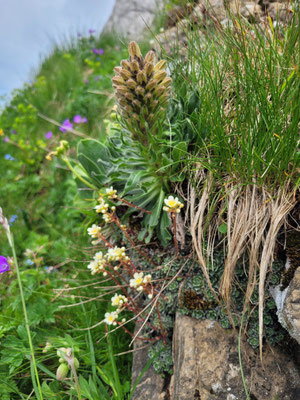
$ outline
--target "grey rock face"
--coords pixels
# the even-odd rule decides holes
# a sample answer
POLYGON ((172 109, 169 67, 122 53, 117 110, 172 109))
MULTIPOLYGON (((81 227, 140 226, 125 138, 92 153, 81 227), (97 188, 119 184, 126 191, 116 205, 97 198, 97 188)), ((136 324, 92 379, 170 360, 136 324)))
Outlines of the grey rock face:
MULTIPOLYGON (((245 393, 241 377, 238 354, 238 345, 237 334, 223 329, 217 322, 208 320, 197 320, 184 316, 177 316, 173 340, 174 356, 174 374, 170 388, 171 400, 189 400, 193 399, 210 400, 219 400, 230 399, 241 400, 245 399, 245 393)), ((258 356, 246 342, 242 344, 242 359, 244 373, 249 395, 258 400, 274 399, 289 400, 296 400, 300 398, 300 375, 294 364, 287 355, 280 353, 275 349, 264 352, 264 369, 261 364, 258 356)))
POLYGON ((118 34, 132 40, 136 40, 140 38, 147 26, 151 26, 156 13, 163 5, 163 0, 116 0, 116 2, 110 18, 104 28, 104 31, 114 31, 118 34))
POLYGON ((281 312, 282 318, 284 322, 283 325, 288 331, 291 336, 300 344, 300 267, 295 272, 294 276, 288 287, 287 291, 281 312))
MULTIPOLYGON (((152 366, 145 372, 135 389, 132 400, 163 400, 168 399, 168 391, 164 390, 165 384, 164 379, 160 375, 156 374, 152 366)), ((146 365, 149 360, 148 355, 148 350, 149 348, 146 343, 136 340, 134 343, 133 366, 132 369, 132 388, 138 378, 141 372, 146 365)), ((136 324, 135 333, 137 333, 140 326, 139 324, 136 324)))

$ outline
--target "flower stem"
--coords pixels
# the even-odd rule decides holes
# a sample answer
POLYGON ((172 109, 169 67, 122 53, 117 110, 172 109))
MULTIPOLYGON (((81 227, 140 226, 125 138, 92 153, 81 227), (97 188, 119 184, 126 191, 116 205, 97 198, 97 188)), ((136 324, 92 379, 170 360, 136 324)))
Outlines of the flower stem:
POLYGON ((31 334, 30 329, 27 312, 25 301, 24 297, 22 283, 19 268, 17 259, 15 249, 12 233, 7 231, 7 236, 12 250, 14 262, 16 270, 18 283, 19 287, 23 310, 24 315, 25 323, 28 339, 31 355, 31 357, 35 374, 37 384, 39 393, 35 393, 39 399, 39 400, 43 400, 43 397, 40 384, 34 352, 34 351, 31 334))
POLYGON ((67 165, 69 168, 77 178, 87 186, 91 188, 92 189, 97 190, 97 188, 80 175, 78 173, 73 167, 68 158, 64 156, 63 155, 62 159, 67 165))

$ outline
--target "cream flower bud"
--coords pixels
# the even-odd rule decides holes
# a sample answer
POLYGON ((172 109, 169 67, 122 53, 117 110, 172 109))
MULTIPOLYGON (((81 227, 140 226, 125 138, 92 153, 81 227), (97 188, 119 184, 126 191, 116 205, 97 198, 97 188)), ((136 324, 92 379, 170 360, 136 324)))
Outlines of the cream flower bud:
POLYGON ((131 41, 128 47, 128 51, 131 58, 133 58, 137 57, 141 59, 142 57, 142 55, 139 47, 137 43, 133 41, 131 41))

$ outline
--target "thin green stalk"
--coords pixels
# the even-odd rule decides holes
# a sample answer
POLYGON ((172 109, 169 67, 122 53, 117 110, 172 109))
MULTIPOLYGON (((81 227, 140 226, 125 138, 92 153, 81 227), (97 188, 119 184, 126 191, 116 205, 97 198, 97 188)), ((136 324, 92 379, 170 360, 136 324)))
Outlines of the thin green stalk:
POLYGON ((23 289, 19 268, 16 254, 15 249, 13 237, 12 233, 10 231, 9 226, 6 219, 2 215, 2 210, 0 207, 0 222, 3 218, 3 224, 8 240, 10 246, 12 251, 15 266, 22 304, 25 322, 26 329, 27 333, 31 356, 31 362, 34 374, 32 375, 32 379, 36 394, 39 400, 43 400, 42 390, 41 389, 38 372, 35 358, 34 351, 28 318, 25 300, 24 298, 23 289), (34 382, 34 377, 35 375, 36 382, 34 382), (35 387, 37 383, 37 388, 35 387))
POLYGON ((112 367, 115 382, 116 390, 118 395, 118 399, 120 400, 123 399, 123 395, 119 377, 119 374, 116 365, 113 352, 113 349, 110 338, 109 339, 109 334, 107 334, 107 338, 109 355, 110 360, 112 367))
POLYGON ((87 186, 94 190, 97 190, 97 188, 85 179, 80 175, 78 173, 73 167, 68 158, 64 156, 63 155, 62 159, 67 165, 69 168, 77 178, 81 181, 87 186))

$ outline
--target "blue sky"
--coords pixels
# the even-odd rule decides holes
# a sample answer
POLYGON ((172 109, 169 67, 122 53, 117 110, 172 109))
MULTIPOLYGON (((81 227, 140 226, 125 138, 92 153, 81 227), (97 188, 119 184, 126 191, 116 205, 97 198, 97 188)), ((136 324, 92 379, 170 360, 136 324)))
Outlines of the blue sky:
POLYGON ((111 13, 115 0, 0 0, 0 53, 1 57, 0 66, 0 96, 8 94, 15 88, 20 88, 24 82, 29 80, 33 71, 37 69, 41 59, 51 50, 54 41, 61 42, 63 37, 77 34, 77 32, 87 35, 88 29, 96 29, 97 33, 100 32, 111 13))

